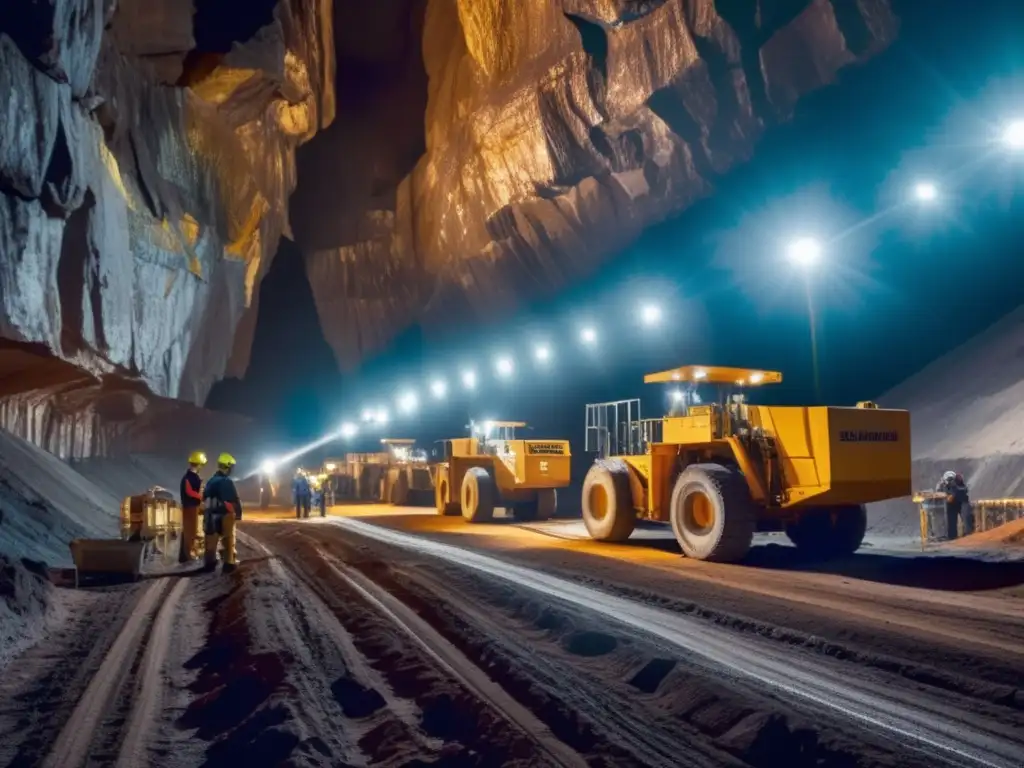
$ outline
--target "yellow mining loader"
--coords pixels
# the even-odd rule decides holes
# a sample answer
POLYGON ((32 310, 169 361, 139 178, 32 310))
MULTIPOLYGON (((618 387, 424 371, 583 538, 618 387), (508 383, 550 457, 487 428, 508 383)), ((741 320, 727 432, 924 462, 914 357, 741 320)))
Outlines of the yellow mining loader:
POLYGON ((429 505, 433 493, 432 476, 426 451, 416 448, 414 439, 392 439, 388 438, 381 441, 386 448, 386 467, 380 480, 380 501, 394 505, 424 504, 429 505))
POLYGON ((443 440, 443 460, 435 468, 435 500, 437 512, 443 515, 461 514, 468 522, 483 522, 491 520, 496 507, 504 507, 520 520, 544 520, 553 516, 557 507, 557 490, 570 484, 570 442, 562 440, 525 440, 515 438, 515 430, 527 426, 522 422, 494 421, 471 425, 471 437, 443 440))
POLYGON ((583 519, 592 539, 621 542, 630 536, 638 519, 669 522, 685 556, 723 563, 742 559, 749 550, 754 532, 785 531, 796 547, 820 557, 853 553, 861 544, 866 530, 866 503, 911 495, 910 412, 880 408, 868 401, 854 407, 757 405, 748 403, 748 393, 782 381, 782 373, 738 368, 686 366, 645 376, 645 383, 669 383, 673 406, 668 417, 641 419, 639 399, 586 405, 586 448, 599 456, 582 484, 583 519), (716 393, 715 399, 703 400, 710 390, 716 393))

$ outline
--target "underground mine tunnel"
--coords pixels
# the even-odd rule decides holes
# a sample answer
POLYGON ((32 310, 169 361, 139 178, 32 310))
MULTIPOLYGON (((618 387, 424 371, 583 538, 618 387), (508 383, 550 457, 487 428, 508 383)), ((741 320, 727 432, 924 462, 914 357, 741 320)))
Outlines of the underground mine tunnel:
POLYGON ((0 643, 0 766, 283 765, 1019 766, 1022 744, 1022 524, 1020 237, 1024 178, 1024 12, 1019 3, 891 0, 5 0, 0 7, 0 643))

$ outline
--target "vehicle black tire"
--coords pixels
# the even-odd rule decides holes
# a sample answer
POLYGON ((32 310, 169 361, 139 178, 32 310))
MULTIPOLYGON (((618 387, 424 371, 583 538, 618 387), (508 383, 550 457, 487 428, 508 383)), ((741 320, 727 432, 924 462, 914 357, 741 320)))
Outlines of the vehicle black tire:
POLYGON ((756 506, 751 498, 746 481, 738 470, 718 464, 693 464, 684 469, 676 480, 671 497, 669 513, 673 532, 685 555, 695 559, 717 562, 733 562, 741 560, 749 551, 756 526, 756 506))
POLYGON ((481 467, 472 467, 464 475, 461 488, 461 512, 464 519, 468 522, 489 522, 493 519, 496 497, 494 480, 487 470, 481 467))
POLYGON ((814 508, 804 513, 797 522, 787 525, 786 534, 798 549, 810 556, 825 558, 848 556, 857 551, 863 542, 867 526, 867 514, 865 505, 843 505, 839 506, 814 508))
POLYGON ((592 539, 599 541, 620 542, 627 540, 635 528, 636 517, 629 480, 629 469, 626 463, 619 459, 599 459, 589 470, 584 480, 582 491, 582 513, 585 526, 592 539))
POLYGON ((391 493, 389 501, 392 505, 405 506, 409 504, 409 490, 410 492, 408 477, 405 472, 400 472, 395 479, 391 487, 391 493))
POLYGON ((549 521, 555 514, 557 510, 557 489, 539 489, 535 499, 528 503, 517 505, 514 511, 515 518, 521 522, 549 521))
POLYGON ((438 515, 449 516, 460 514, 462 505, 445 501, 449 496, 449 479, 446 477, 438 480, 435 490, 435 508, 438 515))

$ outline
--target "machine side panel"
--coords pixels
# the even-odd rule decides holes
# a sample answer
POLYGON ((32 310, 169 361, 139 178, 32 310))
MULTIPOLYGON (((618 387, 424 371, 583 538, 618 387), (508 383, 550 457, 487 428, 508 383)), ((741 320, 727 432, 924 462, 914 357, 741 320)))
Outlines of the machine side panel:
POLYGON ((618 457, 628 466, 630 487, 633 505, 639 517, 643 519, 651 519, 648 489, 650 484, 652 457, 649 453, 642 455, 630 455, 618 457))
POLYGON ((712 415, 708 413, 664 418, 663 425, 662 443, 684 445, 705 444, 711 442, 715 436, 715 426, 712 415))
POLYGON ((830 461, 827 467, 829 490, 826 496, 829 504, 866 503, 912 495, 911 466, 911 429, 910 412, 902 410, 828 407, 814 410, 822 412, 820 418, 827 421, 830 440, 830 461))
POLYGON ((812 411, 821 410, 816 408, 780 406, 756 406, 761 424, 768 433, 774 436, 781 464, 782 473, 788 494, 786 505, 801 503, 812 497, 819 495, 827 489, 820 471, 821 466, 827 466, 829 446, 827 427, 823 431, 812 416, 812 411))

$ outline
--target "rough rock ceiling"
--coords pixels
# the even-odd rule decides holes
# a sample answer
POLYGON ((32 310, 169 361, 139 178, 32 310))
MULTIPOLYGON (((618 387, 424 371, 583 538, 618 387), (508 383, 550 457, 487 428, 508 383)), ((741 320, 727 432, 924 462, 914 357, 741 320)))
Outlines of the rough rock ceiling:
POLYGON ((876 53, 893 39, 898 25, 884 0, 196 0, 8 0, 0 3, 0 333, 0 423, 82 456, 102 440, 93 434, 101 422, 132 420, 152 395, 201 403, 215 380, 245 373, 254 328, 259 284, 282 233, 302 245, 326 336, 344 365, 380 346, 412 319, 436 317, 439 306, 501 307, 524 295, 551 291, 591 270, 649 226, 711 192, 716 176, 748 157, 764 127, 788 116, 799 96, 832 80, 841 68, 876 53))
MULTIPOLYGON (((331 0, 197 0, 92 0, 5 0, 0 11, 0 320, 0 336, 16 353, 2 355, 4 394, 33 390, 83 422, 93 423, 83 409, 99 408, 133 417, 135 405, 110 409, 109 391, 118 387, 201 403, 217 379, 245 369, 254 324, 258 283, 283 233, 288 232, 287 201, 296 183, 294 151, 335 117, 331 0)), ((14 427, 19 406, 5 404, 4 425, 14 427)))
POLYGON ((898 24, 885 0, 375 0, 371 25, 365 3, 338 1, 335 11, 339 113, 336 122, 299 152, 300 186, 291 203, 295 235, 304 252, 325 335, 344 367, 383 344, 414 318, 435 319, 441 310, 509 307, 521 297, 549 293, 588 272, 635 239, 644 228, 681 210, 713 191, 715 178, 749 157, 762 131, 789 116, 800 96, 831 82, 842 68, 872 56, 893 41, 898 24))

